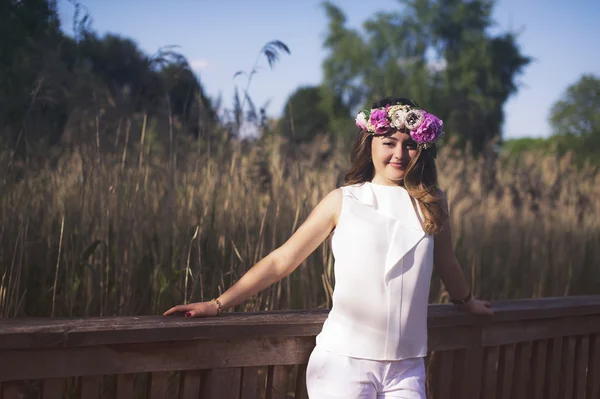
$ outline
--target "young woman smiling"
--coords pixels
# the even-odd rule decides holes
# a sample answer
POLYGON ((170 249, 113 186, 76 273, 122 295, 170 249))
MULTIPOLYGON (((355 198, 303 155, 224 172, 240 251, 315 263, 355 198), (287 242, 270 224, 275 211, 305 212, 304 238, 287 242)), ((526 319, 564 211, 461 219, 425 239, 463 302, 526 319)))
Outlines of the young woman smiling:
POLYGON ((305 221, 287 242, 258 262, 237 282, 219 297, 207 302, 176 306, 168 310, 165 315, 182 312, 188 317, 214 316, 242 302, 288 275, 330 235, 334 261, 335 284, 332 308, 316 340, 316 346, 310 357, 306 374, 309 397, 313 399, 351 398, 425 398, 425 374, 423 358, 427 355, 427 308, 432 268, 436 267, 454 303, 462 309, 473 314, 493 315, 489 302, 473 298, 453 250, 446 197, 439 187, 435 162, 436 142, 443 134, 443 122, 406 98, 384 98, 358 114, 355 122, 360 128, 352 150, 350 167, 345 178, 345 185, 330 192, 313 210, 305 221))

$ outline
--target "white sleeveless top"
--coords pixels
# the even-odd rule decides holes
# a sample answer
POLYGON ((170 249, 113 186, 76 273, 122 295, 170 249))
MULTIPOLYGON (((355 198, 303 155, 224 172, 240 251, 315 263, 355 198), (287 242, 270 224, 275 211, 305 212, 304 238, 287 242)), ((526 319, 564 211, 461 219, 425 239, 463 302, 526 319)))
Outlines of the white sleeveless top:
POLYGON ((335 280, 332 308, 316 340, 317 345, 326 350, 352 357, 376 360, 396 360, 427 356, 427 309, 432 269, 434 238, 423 231, 421 210, 417 216, 408 192, 402 187, 367 183, 342 187, 343 197, 341 213, 332 238, 332 250, 335 260, 334 268, 335 280))

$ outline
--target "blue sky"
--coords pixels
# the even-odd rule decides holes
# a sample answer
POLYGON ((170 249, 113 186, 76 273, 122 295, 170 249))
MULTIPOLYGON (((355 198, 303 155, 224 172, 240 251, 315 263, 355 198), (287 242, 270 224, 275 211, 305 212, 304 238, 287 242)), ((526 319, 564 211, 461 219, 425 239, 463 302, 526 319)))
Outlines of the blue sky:
MULTIPOLYGON (((319 0, 81 0, 93 19, 92 28, 100 33, 112 32, 135 40, 143 51, 151 55, 164 45, 178 45, 198 74, 203 85, 211 97, 221 96, 225 106, 230 105, 235 85, 244 86, 244 77, 232 78, 237 70, 250 70, 262 46, 270 40, 279 39, 289 46, 292 55, 283 55, 274 69, 270 70, 264 58, 259 63, 263 68, 253 79, 249 92, 256 104, 260 106, 270 101, 267 112, 270 116, 279 116, 288 96, 299 86, 318 84, 322 79, 321 65, 326 53, 322 46, 327 21, 319 0)), ((600 75, 600 22, 600 0, 498 0, 493 14, 499 31, 510 29, 519 33, 518 42, 523 53, 534 58, 519 79, 521 88, 505 105, 504 137, 546 137, 552 132, 547 120, 551 105, 561 97, 567 87, 585 73, 600 75)), ((400 10, 398 0, 338 0, 334 2, 346 13, 349 27, 360 29, 363 22, 378 11, 400 10)), ((58 0, 59 11, 64 30, 69 34, 72 29, 73 6, 66 0, 58 0)))

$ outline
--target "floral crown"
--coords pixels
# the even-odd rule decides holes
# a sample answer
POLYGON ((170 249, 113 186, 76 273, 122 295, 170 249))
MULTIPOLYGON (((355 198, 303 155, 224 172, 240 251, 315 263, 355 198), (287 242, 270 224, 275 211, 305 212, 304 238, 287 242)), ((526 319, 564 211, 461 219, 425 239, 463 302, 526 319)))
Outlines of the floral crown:
POLYGON ((432 147, 437 140, 444 135, 443 126, 443 121, 438 118, 434 115, 423 110, 409 105, 401 105, 397 104, 369 110, 363 110, 359 112, 355 120, 357 126, 373 135, 384 135, 394 129, 408 129, 413 140, 424 148, 432 147))

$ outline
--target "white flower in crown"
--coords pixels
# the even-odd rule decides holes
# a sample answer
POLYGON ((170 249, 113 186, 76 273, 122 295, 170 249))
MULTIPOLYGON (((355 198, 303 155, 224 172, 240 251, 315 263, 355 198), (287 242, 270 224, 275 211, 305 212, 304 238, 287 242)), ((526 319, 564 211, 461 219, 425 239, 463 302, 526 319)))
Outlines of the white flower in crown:
POLYGON ((407 129, 412 131, 413 130, 417 129, 421 124, 423 122, 424 116, 422 111, 418 109, 412 109, 407 112, 404 119, 404 124, 407 129))
POLYGON ((375 132, 375 128, 370 121, 369 119, 367 122, 367 131, 373 133, 375 132))
POLYGON ((390 126, 397 129, 403 129, 405 125, 405 118, 409 107, 405 105, 392 105, 387 108, 387 112, 390 119, 390 126))
POLYGON ((371 124, 370 119, 370 115, 372 110, 362 110, 364 111, 360 111, 355 120, 355 124, 363 130, 369 132, 375 132, 375 127, 371 124))
POLYGON ((355 120, 356 125, 362 129, 363 130, 367 130, 367 123, 368 119, 364 111, 361 111, 357 116, 355 120))

